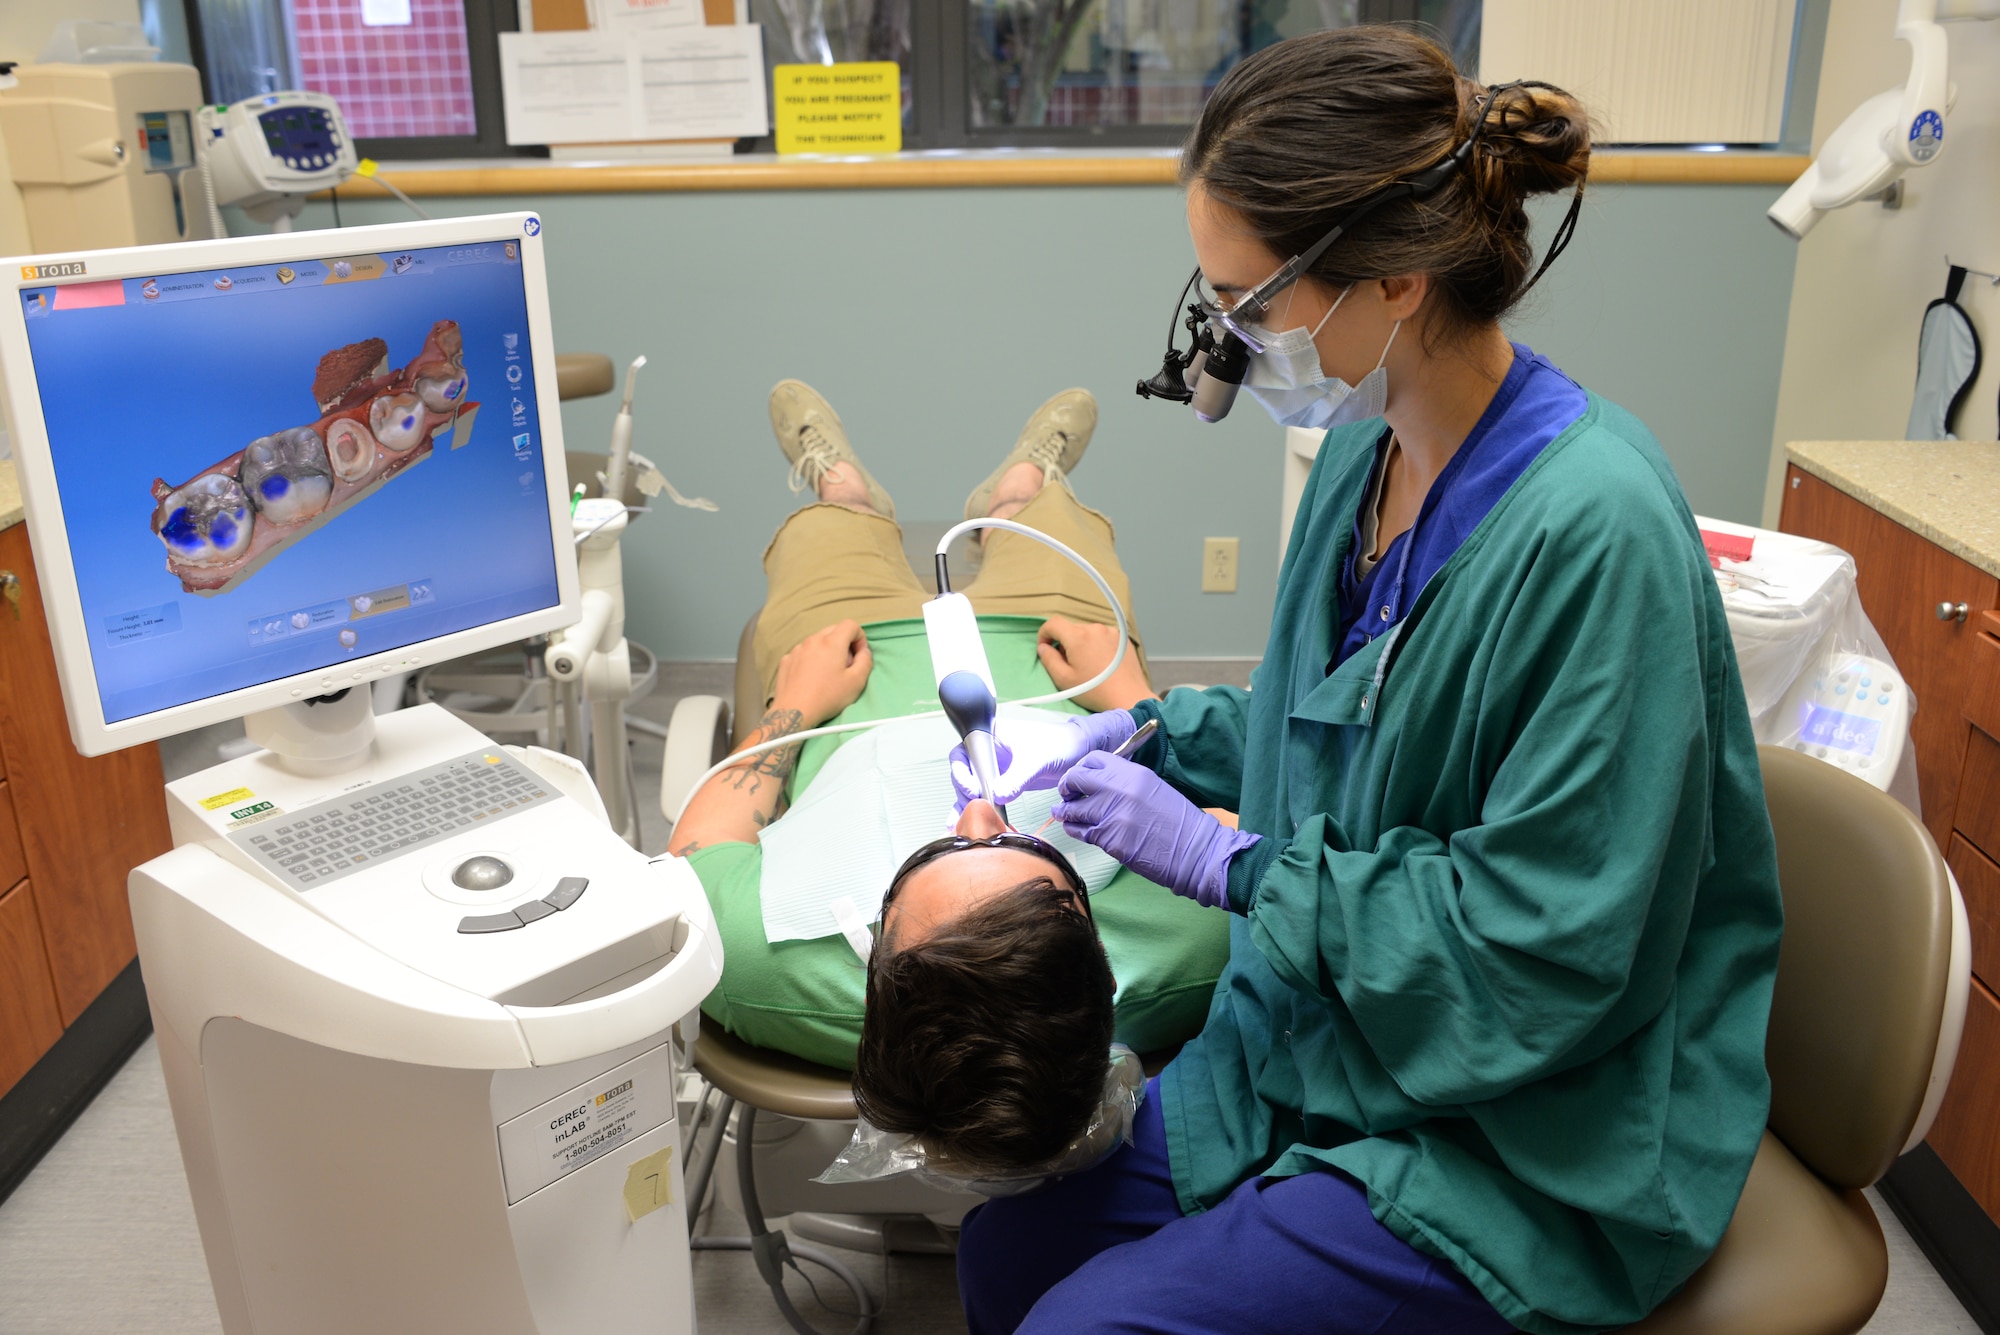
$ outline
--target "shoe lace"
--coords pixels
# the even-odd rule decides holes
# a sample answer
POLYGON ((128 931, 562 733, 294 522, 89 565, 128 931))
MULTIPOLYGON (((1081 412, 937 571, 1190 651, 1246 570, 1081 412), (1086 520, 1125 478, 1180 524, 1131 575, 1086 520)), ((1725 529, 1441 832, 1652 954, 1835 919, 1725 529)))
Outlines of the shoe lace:
POLYGON ((1045 482, 1053 482, 1061 476, 1060 460, 1067 446, 1070 434, 1059 428, 1051 427, 1037 440, 1028 447, 1024 461, 1034 463, 1041 467, 1045 482))
POLYGON ((788 487, 795 495, 810 488, 816 489, 819 481, 839 460, 836 450, 814 421, 808 420, 799 429, 800 455, 788 474, 788 487))

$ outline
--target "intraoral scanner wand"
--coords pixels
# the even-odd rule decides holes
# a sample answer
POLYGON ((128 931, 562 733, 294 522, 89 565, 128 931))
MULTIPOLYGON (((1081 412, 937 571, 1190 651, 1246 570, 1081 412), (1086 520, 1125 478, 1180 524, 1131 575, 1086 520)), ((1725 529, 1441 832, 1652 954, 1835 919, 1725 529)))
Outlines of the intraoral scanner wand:
MULTIPOLYGON (((998 786, 998 769, 994 729, 997 699, 981 678, 970 670, 953 670, 939 682, 938 691, 945 714, 960 734, 970 765, 984 797, 991 802, 998 786)), ((1002 819, 1006 819, 1005 808, 993 802, 1002 819)))

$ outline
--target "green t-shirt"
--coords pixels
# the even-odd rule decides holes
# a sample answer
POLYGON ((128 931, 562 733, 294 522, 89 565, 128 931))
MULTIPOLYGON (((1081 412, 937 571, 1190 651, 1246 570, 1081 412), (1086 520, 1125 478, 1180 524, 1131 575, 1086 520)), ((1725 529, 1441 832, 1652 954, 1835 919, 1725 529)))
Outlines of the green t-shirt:
MULTIPOLYGON (((697 850, 689 859, 711 902, 724 948, 724 976, 702 1006, 707 1017, 747 1042, 850 1070, 860 1033, 865 975, 862 964, 842 936, 770 944, 765 938, 760 894, 761 848, 755 843, 722 843, 697 850)), ((1142 1053, 1170 1047, 1198 1033, 1228 954, 1229 915, 1185 899, 1123 869, 1091 899, 1093 915, 1117 982, 1117 1038, 1142 1053)), ((923 622, 905 618, 865 626, 875 660, 864 693, 834 721, 842 723, 899 717, 938 708, 923 622)), ((978 619, 994 678, 1003 700, 1041 695, 1055 690, 1035 651, 1040 618, 989 615, 978 619)), ((861 732, 809 740, 787 789, 788 799, 803 791, 834 751, 861 732)), ((1081 714, 1073 704, 1050 706, 1081 714)))

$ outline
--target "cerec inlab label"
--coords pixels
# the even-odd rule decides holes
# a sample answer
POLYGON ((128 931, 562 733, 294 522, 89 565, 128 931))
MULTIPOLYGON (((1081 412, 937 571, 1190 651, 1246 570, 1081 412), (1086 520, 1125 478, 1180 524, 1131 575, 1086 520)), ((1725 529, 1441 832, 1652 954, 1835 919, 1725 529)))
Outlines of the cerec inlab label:
POLYGON ((664 1043, 601 1076, 500 1125, 499 1134, 504 1176, 510 1205, 583 1166, 640 1137, 674 1117, 671 1047, 664 1043))

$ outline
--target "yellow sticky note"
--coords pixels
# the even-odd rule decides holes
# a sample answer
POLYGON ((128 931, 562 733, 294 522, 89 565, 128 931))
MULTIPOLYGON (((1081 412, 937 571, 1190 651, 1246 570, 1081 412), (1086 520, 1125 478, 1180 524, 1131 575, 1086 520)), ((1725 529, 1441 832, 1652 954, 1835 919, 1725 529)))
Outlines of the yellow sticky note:
POLYGON ((779 154, 895 153, 901 150, 901 71, 894 61, 837 63, 832 65, 791 64, 773 67, 776 148, 779 154))
POLYGON ((216 810, 222 807, 250 799, 255 795, 246 787, 240 787, 229 791, 201 799, 201 804, 205 810, 216 810))
POLYGON ((672 1172, 676 1149, 670 1145, 631 1164, 622 1190, 629 1220, 635 1223, 650 1212, 672 1203, 672 1172))

